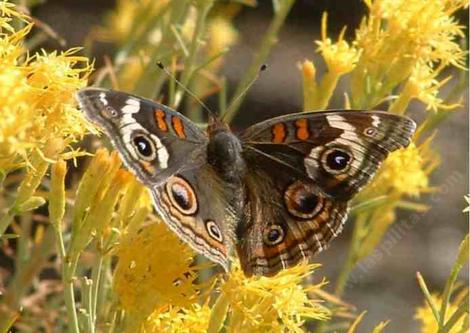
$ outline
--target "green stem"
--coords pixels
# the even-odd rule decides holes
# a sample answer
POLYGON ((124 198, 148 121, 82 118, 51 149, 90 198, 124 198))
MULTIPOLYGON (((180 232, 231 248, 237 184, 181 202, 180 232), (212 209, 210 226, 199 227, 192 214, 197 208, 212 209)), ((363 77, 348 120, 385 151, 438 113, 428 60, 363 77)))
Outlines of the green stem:
POLYGON ((249 83, 255 78, 258 73, 261 66, 265 61, 273 45, 276 43, 278 34, 280 29, 284 23, 287 16, 295 1, 296 0, 283 0, 279 6, 272 21, 265 34, 258 50, 248 70, 240 82, 232 98, 230 107, 222 117, 229 123, 233 120, 240 106, 243 101, 243 97, 239 97, 246 88, 249 83))
MULTIPOLYGON (((181 81, 182 85, 186 87, 191 79, 195 71, 194 70, 197 53, 198 48, 200 44, 200 39, 204 32, 205 23, 208 14, 213 4, 213 1, 203 1, 198 9, 198 15, 194 32, 193 33, 192 40, 189 48, 189 52, 188 56, 185 61, 184 65, 184 69, 181 77, 181 81)), ((179 89, 177 93, 176 93, 174 105, 176 109, 180 104, 184 93, 184 89, 179 89)), ((190 113, 190 117, 195 121, 199 121, 199 117, 195 117, 196 115, 190 113)))
POLYGON ((32 228, 32 217, 30 212, 26 212, 21 216, 19 216, 20 226, 21 226, 20 230, 20 234, 18 236, 17 248, 16 265, 16 269, 21 270, 24 265, 30 260, 30 255, 29 250, 31 243, 31 239, 30 235, 32 234, 31 226, 32 228))
POLYGON ((1 239, 9 225, 10 225, 15 215, 15 213, 10 209, 0 220, 0 239, 1 239))
POLYGON ((99 292, 103 265, 103 256, 100 251, 98 255, 98 259, 96 264, 93 266, 92 273, 92 278, 93 284, 91 298, 91 302, 92 306, 90 315, 94 326, 96 325, 97 317, 97 312, 98 314, 97 308, 99 292))
POLYGON ((461 317, 466 313, 468 313, 469 307, 469 301, 468 294, 463 303, 462 303, 445 325, 445 326, 440 329, 439 329, 438 333, 445 333, 450 332, 450 331, 456 324, 461 317))
POLYGON ((105 311, 110 311, 108 306, 110 302, 108 298, 109 286, 109 281, 106 277, 105 273, 111 271, 111 262, 112 257, 109 255, 102 255, 100 274, 99 279, 99 283, 97 287, 95 299, 96 303, 96 318, 99 318, 101 314, 105 311))
POLYGON ((454 284, 457 278, 459 273, 465 264, 464 260, 458 260, 462 257, 466 257, 462 255, 462 251, 468 251, 468 234, 462 243, 459 255, 456 260, 453 266, 449 277, 446 282, 446 284, 443 293, 442 304, 440 312, 439 323, 439 327, 443 327, 446 315, 447 307, 450 301, 450 297, 453 289, 454 284))
POLYGON ((64 287, 64 296, 69 322, 68 328, 70 333, 80 333, 79 327, 76 307, 74 291, 73 278, 75 273, 77 261, 78 258, 74 258, 73 260, 68 260, 66 256, 63 262, 63 278, 62 276, 64 287))
POLYGON ((437 307, 428 289, 423 277, 422 276, 418 271, 416 275, 418 283, 425 297, 425 299, 431 309, 433 314, 435 318, 438 323, 441 321, 440 318, 439 311, 438 313, 437 307))

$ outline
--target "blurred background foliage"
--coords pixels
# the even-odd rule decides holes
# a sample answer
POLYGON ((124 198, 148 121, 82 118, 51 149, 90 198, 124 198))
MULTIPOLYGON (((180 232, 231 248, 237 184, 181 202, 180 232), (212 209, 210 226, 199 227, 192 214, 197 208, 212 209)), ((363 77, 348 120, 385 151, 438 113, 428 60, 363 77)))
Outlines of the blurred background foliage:
POLYGON ((177 332, 243 332, 316 331, 464 332, 468 330, 468 284, 457 281, 465 278, 462 268, 468 261, 468 238, 458 247, 468 229, 463 211, 468 187, 468 86, 467 74, 468 2, 459 0, 365 1, 213 1, 209 0, 179 1, 27 1, 1 2, 0 85, 1 104, 0 141, 0 233, 2 245, 0 256, 0 331, 7 331, 10 326, 21 332, 53 331, 88 332, 114 331, 177 332), (295 111, 331 108, 375 108, 412 116, 420 126, 411 146, 390 156, 371 185, 355 199, 347 227, 330 249, 315 258, 319 265, 301 265, 272 279, 245 279, 237 265, 228 278, 202 259, 194 263, 194 254, 162 225, 154 215, 145 190, 121 165, 118 155, 96 147, 104 143, 84 134, 98 133, 76 110, 73 92, 89 84, 128 91, 166 103, 201 123, 206 120, 200 106, 155 65, 160 61, 213 109, 226 113, 234 131, 270 117, 295 111), (265 62, 269 66, 244 97, 237 99, 265 62))

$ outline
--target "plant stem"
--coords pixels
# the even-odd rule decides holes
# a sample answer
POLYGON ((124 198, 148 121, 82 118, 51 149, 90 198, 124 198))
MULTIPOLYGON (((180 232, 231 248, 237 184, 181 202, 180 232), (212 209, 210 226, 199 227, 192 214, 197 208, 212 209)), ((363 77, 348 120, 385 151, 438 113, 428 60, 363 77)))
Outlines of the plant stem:
POLYGON ((0 219, 0 239, 1 239, 9 225, 10 225, 15 215, 11 209, 9 209, 7 213, 0 219))
POLYGON ((101 281, 101 277, 103 265, 103 256, 100 251, 98 254, 98 258, 97 263, 93 266, 92 273, 92 279, 93 283, 92 290, 91 301, 92 307, 90 315, 94 326, 96 325, 97 317, 97 312, 98 314, 97 308, 99 292, 100 285, 101 281))
POLYGON ((264 63, 273 45, 276 43, 278 34, 280 29, 284 23, 287 16, 295 1, 296 0, 282 0, 275 14, 274 18, 268 28, 260 44, 260 46, 248 70, 240 82, 233 96, 229 107, 223 117, 229 123, 233 120, 240 106, 243 101, 243 97, 239 98, 239 96, 258 73, 261 65, 264 63))
POLYGON ((469 305, 469 301, 468 294, 464 301, 454 313, 450 319, 449 319, 445 325, 445 326, 440 329, 439 329, 438 333, 445 333, 450 332, 450 331, 462 316, 466 313, 468 313, 469 305))
MULTIPOLYGON (((342 294, 346 285, 349 275, 355 264, 357 260, 357 251, 358 247, 359 231, 362 226, 362 222, 359 218, 355 223, 352 236, 347 258, 345 262, 337 279, 334 292, 335 296, 340 297, 342 294)), ((315 333, 321 333, 325 332, 327 323, 326 322, 322 322, 318 324, 315 330, 315 333)))
MULTIPOLYGON (((203 1, 198 9, 198 15, 195 28, 193 34, 191 43, 189 47, 189 52, 188 56, 185 61, 184 66, 184 70, 181 77, 181 81, 182 85, 186 87, 189 83, 194 73, 194 69, 199 43, 204 31, 205 22, 208 14, 213 4, 213 1, 203 1)), ((184 93, 184 89, 179 89, 177 93, 176 93, 174 105, 176 108, 180 105, 184 93)), ((190 113, 190 118, 195 121, 200 121, 200 115, 195 115, 190 113)))
POLYGON ((422 291, 429 306, 430 307, 435 318, 438 323, 440 322, 440 316, 435 303, 428 289, 423 277, 422 276, 418 271, 416 275, 418 283, 422 291))
MULTIPOLYGON (((443 327, 446 315, 447 307, 450 301, 450 297, 453 289, 454 284, 465 262, 460 262, 459 258, 463 257, 461 252, 457 258, 457 259, 452 268, 450 275, 447 280, 445 286, 443 293, 442 300, 442 305, 440 311, 439 323, 439 327, 443 327)), ((462 243, 461 247, 459 252, 468 251, 468 234, 462 243)))
POLYGON ((64 287, 64 296, 69 322, 68 328, 70 333, 80 333, 78 322, 75 299, 73 281, 73 277, 75 272, 76 264, 76 259, 68 261, 66 257, 64 262, 63 260, 63 276, 62 276, 64 287))

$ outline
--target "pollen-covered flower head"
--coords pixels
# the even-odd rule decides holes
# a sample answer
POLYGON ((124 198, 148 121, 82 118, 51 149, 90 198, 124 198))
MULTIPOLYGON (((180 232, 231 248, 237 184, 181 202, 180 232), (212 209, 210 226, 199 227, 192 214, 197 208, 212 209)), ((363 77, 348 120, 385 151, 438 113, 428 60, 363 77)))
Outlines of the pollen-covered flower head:
POLYGON ((309 298, 308 292, 321 287, 321 285, 302 285, 303 279, 313 271, 318 265, 302 263, 294 267, 280 271, 275 277, 245 277, 238 264, 235 264, 230 275, 225 283, 220 288, 221 296, 229 307, 227 332, 303 332, 302 326, 307 319, 325 320, 329 318, 330 312, 313 299, 309 298))
POLYGON ((358 49, 353 45, 351 45, 344 39, 345 27, 341 32, 336 43, 332 42, 332 40, 327 37, 327 14, 325 13, 322 18, 321 40, 315 42, 318 46, 318 51, 322 56, 327 66, 329 72, 340 74, 348 73, 354 69, 362 51, 358 49))
POLYGON ((62 53, 54 52, 50 53, 42 52, 33 55, 29 55, 23 45, 24 38, 29 34, 32 26, 28 17, 16 11, 9 2, 1 1, 0 6, 0 84, 2 88, 0 92, 0 108, 2 112, 2 120, 0 124, 0 169, 10 169, 23 165, 29 154, 34 150, 43 150, 49 141, 61 138, 68 144, 77 139, 91 129, 77 109, 73 93, 78 89, 86 85, 87 77, 91 70, 88 59, 77 55, 78 49, 71 49, 62 53), (17 31, 13 23, 20 21, 27 26, 17 31))
POLYGON ((468 1, 436 0, 364 0, 370 13, 362 22, 356 33, 355 45, 362 51, 361 56, 355 69, 352 73, 351 90, 352 88, 353 107, 370 108, 381 102, 392 89, 405 80, 414 72, 416 73, 416 67, 425 64, 434 71, 439 66, 451 65, 460 68, 465 68, 465 52, 459 43, 459 38, 464 37, 463 28, 453 15, 455 11, 468 5, 468 1))
POLYGON ((159 307, 168 305, 186 307, 196 302, 201 287, 196 282, 199 267, 193 264, 194 254, 191 249, 178 238, 163 222, 158 223, 154 222, 146 226, 142 227, 123 235, 116 251, 118 262, 114 275, 114 288, 119 298, 120 303, 123 309, 135 315, 145 318, 159 307))
POLYGON ((429 148, 430 140, 428 140, 417 147, 413 142, 406 148, 401 149, 391 153, 384 162, 376 177, 369 187, 372 190, 376 190, 385 193, 392 191, 399 194, 405 194, 413 196, 417 196, 421 193, 429 190, 429 175, 439 162, 437 156, 429 148))
POLYGON ((164 307, 156 310, 146 320, 142 327, 142 333, 157 333, 161 332, 172 333, 207 333, 211 314, 211 308, 207 305, 192 304, 192 305, 186 308, 176 307, 172 306, 168 308, 164 307))

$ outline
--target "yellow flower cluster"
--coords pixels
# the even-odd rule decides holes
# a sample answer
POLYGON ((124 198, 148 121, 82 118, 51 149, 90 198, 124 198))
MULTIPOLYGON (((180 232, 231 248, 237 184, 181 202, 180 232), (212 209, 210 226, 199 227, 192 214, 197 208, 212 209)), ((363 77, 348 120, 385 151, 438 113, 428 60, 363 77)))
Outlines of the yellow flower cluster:
MULTIPOLYGON (((399 84, 407 80, 413 72, 418 72, 417 66, 421 68, 428 67, 427 72, 434 72, 437 66, 449 64, 460 68, 464 68, 465 54, 458 42, 457 38, 464 36, 462 28, 452 15, 457 10, 468 5, 468 1, 438 0, 413 0, 409 1, 401 0, 366 0, 365 2, 369 9, 370 14, 362 23, 356 34, 355 44, 362 50, 361 58, 351 77, 351 88, 352 106, 359 108, 369 108, 378 104, 399 84)), ((419 90, 413 97, 417 98, 420 94, 419 90)))
POLYGON ((310 319, 321 320, 327 320, 330 316, 330 312, 317 301, 309 297, 309 292, 321 288, 322 284, 302 286, 302 280, 320 265, 307 264, 303 263, 282 271, 274 277, 254 277, 246 278, 237 263, 233 268, 228 279, 221 287, 221 293, 219 302, 224 303, 230 308, 229 321, 227 332, 304 332, 302 327, 306 320, 310 319))
POLYGON ((305 110, 326 108, 340 75, 351 73, 350 95, 347 99, 346 108, 369 109, 384 101, 400 83, 404 83, 398 98, 398 105, 391 105, 390 110, 403 113, 411 99, 418 99, 434 110, 438 108, 456 108, 455 104, 448 105, 437 96, 438 90, 448 79, 438 80, 437 76, 445 66, 451 65, 461 69, 465 68, 465 52, 457 40, 464 37, 463 28, 452 15, 459 9, 466 7, 470 3, 466 0, 409 0, 364 0, 370 12, 363 20, 352 43, 344 41, 344 28, 335 44, 326 36, 326 14, 322 22, 322 39, 316 42, 319 46, 318 50, 327 65, 328 71, 322 78, 317 88, 305 89, 305 85, 317 86, 314 76, 307 73, 315 73, 313 63, 307 62, 302 66, 304 81, 304 106, 305 110))
POLYGON ((384 162, 378 174, 370 186, 370 189, 378 189, 381 193, 394 194, 404 194, 413 196, 417 196, 423 192, 429 191, 429 175, 435 168, 439 162, 437 157, 430 149, 431 140, 429 140, 417 147, 413 142, 406 148, 392 153, 384 162))
POLYGON ((2 112, 2 120, 0 124, 0 170, 9 170, 23 166, 27 162, 32 151, 38 150, 42 153, 51 141, 61 138, 68 144, 82 136, 87 130, 91 129, 82 116, 77 110, 73 95, 77 89, 85 86, 91 67, 87 58, 75 55, 79 49, 73 49, 60 53, 54 52, 50 53, 42 52, 30 56, 24 46, 24 41, 33 27, 28 17, 18 12, 11 3, 3 1, 0 4, 0 84, 2 88, 0 92, 0 108, 2 112), (25 26, 17 31, 14 27, 14 23, 25 26))
POLYGON ((303 332, 302 327, 306 319, 326 320, 329 316, 329 311, 307 295, 310 291, 320 288, 322 284, 316 285, 302 286, 302 279, 318 266, 303 264, 284 271, 272 278, 258 277, 246 278, 237 263, 225 282, 221 279, 220 294, 215 305, 210 307, 206 304, 201 306, 197 303, 204 289, 213 285, 211 278, 202 284, 197 283, 198 272, 202 267, 194 264, 194 253, 161 223, 154 223, 123 236, 116 252, 119 261, 114 274, 114 288, 119 298, 120 304, 127 314, 126 327, 139 327, 144 332, 205 332, 208 327, 221 327, 228 316, 226 327, 229 332, 277 332, 282 331, 303 332))
POLYGON ((322 18, 321 39, 320 41, 315 41, 318 46, 317 51, 321 54, 327 66, 328 71, 331 73, 335 73, 339 75, 351 72, 355 67, 358 60, 361 54, 361 50, 356 48, 355 46, 351 46, 348 42, 344 40, 344 35, 347 28, 343 28, 336 43, 333 43, 327 35, 327 14, 325 13, 322 18))
POLYGON ((201 286, 196 285, 197 272, 200 267, 193 265, 194 254, 190 248, 180 241, 178 237, 170 231, 163 222, 155 223, 149 225, 124 234, 121 238, 120 243, 115 254, 119 259, 114 275, 114 288, 119 297, 122 308, 126 310, 135 321, 142 321, 158 308, 159 313, 171 306, 178 307, 189 307, 196 302, 201 286), (138 243, 138 250, 135 248, 138 243))
POLYGON ((144 324, 141 330, 144 333, 157 333, 161 332, 172 333, 208 333, 208 325, 212 312, 211 308, 207 305, 192 304, 189 308, 171 307, 166 311, 162 311, 158 310, 151 314, 144 324))

